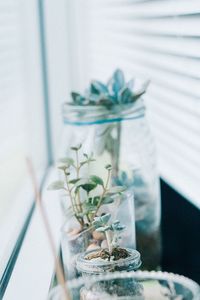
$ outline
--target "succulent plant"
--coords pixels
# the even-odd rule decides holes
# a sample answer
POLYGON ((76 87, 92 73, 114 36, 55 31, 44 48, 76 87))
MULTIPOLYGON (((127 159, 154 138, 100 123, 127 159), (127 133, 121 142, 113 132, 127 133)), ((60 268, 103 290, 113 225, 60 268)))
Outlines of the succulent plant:
POLYGON ((134 181, 134 174, 135 176, 134 172, 132 172, 132 176, 130 178, 128 175, 125 171, 120 171, 117 177, 113 178, 113 183, 118 185, 121 186, 133 187, 135 182, 134 181))
POLYGON ((82 95, 76 92, 72 92, 71 94, 73 102, 70 104, 82 106, 91 105, 102 105, 108 108, 112 107, 118 104, 129 104, 133 103, 144 94, 148 85, 148 82, 145 82, 141 89, 138 91, 134 90, 134 81, 133 79, 127 82, 125 81, 125 77, 123 71, 117 68, 113 74, 110 80, 105 84, 97 80, 93 80, 90 84, 89 88, 86 91, 84 95, 82 95))
POLYGON ((111 214, 105 214, 105 215, 97 217, 95 217, 93 222, 92 223, 93 226, 95 227, 96 231, 101 232, 105 234, 108 246, 109 252, 111 255, 113 247, 119 247, 119 246, 118 242, 121 237, 120 238, 120 233, 125 230, 125 226, 120 223, 120 221, 116 220, 112 223, 110 224, 108 223, 111 217, 111 214))

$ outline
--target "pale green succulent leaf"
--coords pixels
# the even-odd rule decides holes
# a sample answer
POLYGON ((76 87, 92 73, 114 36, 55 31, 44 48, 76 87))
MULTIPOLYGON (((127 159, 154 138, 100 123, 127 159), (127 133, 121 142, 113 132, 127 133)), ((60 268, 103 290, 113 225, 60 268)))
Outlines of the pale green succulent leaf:
POLYGON ((114 186, 110 188, 108 192, 110 194, 115 194, 124 192, 126 189, 126 187, 124 186, 114 186))
POLYGON ((80 182, 80 178, 76 178, 71 180, 70 179, 69 184, 76 184, 79 180, 80 182))
POLYGON ((71 158, 62 158, 58 161, 64 164, 66 164, 66 166, 69 166, 74 165, 74 160, 71 158))
POLYGON ((110 226, 108 226, 102 227, 104 226, 96 228, 96 231, 101 232, 105 232, 109 230, 110 230, 110 226))
POLYGON ((67 167, 65 164, 63 165, 58 165, 58 167, 57 168, 63 171, 65 171, 67 167))
POLYGON ((81 167, 82 166, 88 163, 88 160, 87 160, 80 162, 81 167))
POLYGON ((103 223, 101 224, 107 224, 110 218, 111 218, 111 214, 109 213, 108 213, 104 215, 100 217, 99 217, 101 222, 103 223))
POLYGON ((108 197, 103 197, 102 202, 102 204, 110 204, 114 202, 114 199, 112 197, 106 196, 108 197))
POLYGON ((120 90, 124 87, 125 83, 124 75, 122 71, 119 69, 118 69, 114 72, 113 76, 113 80, 112 87, 113 91, 115 94, 116 96, 120 90))
POLYGON ((50 190, 60 190, 65 188, 64 182, 62 181, 56 181, 54 182, 53 182, 49 185, 47 189, 50 190))
POLYGON ((95 80, 97 81, 93 80, 95 81, 92 81, 90 89, 91 93, 98 94, 98 95, 102 94, 106 94, 108 93, 108 89, 106 85, 105 85, 99 81, 95 80))
POLYGON ((71 96, 73 100, 74 105, 83 105, 86 101, 85 97, 80 94, 76 92, 71 92, 71 96))

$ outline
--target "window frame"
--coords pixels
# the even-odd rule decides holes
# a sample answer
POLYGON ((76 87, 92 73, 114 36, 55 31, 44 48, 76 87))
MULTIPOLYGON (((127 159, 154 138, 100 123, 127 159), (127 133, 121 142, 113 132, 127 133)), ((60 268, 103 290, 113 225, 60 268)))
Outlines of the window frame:
MULTIPOLYGON (((62 220, 60 205, 59 201, 56 201, 54 193, 49 193, 45 190, 49 182, 57 178, 58 173, 50 168, 55 158, 60 154, 58 149, 54 146, 61 141, 61 151, 63 151, 62 143, 63 137, 63 127, 60 110, 61 104, 65 99, 67 92, 69 80, 69 76, 70 60, 67 52, 63 63, 61 59, 57 71, 61 70, 59 76, 55 75, 55 71, 54 67, 57 62, 57 55, 64 55, 66 50, 68 50, 68 36, 64 42, 62 36, 67 30, 65 11, 67 15, 67 6, 64 0, 56 4, 57 14, 61 15, 58 23, 55 16, 55 3, 41 0, 24 2, 23 14, 27 14, 25 19, 29 21, 35 10, 37 22, 36 26, 38 31, 36 44, 39 43, 39 54, 41 66, 41 77, 39 80, 35 75, 33 79, 41 81, 42 89, 43 111, 45 132, 46 154, 47 159, 46 166, 41 169, 41 174, 38 174, 38 183, 43 194, 43 204, 49 218, 50 225, 52 229, 58 251, 60 246, 60 231, 62 220), (57 48, 54 49, 54 38, 59 33, 57 48), (62 53, 59 53, 59 47, 63 48, 62 53), (55 31, 52 31, 54 23, 56 26, 55 31), (57 89, 61 92, 56 94, 57 89), (62 33, 59 32, 61 27, 62 33), (61 101, 56 103, 57 100, 61 101)), ((25 299, 42 299, 46 298, 50 286, 54 268, 54 263, 40 216, 35 206, 34 195, 32 194, 27 200, 27 195, 21 196, 21 201, 27 205, 27 209, 23 206, 25 210, 24 214, 18 217, 23 220, 12 246, 6 262, 4 265, 3 275, 0 279, 0 285, 1 289, 0 298, 7 299, 12 299, 16 298, 25 299), (41 269, 42 262, 46 262, 42 268, 41 269), (35 286, 36 281, 38 285, 37 290, 35 286), (28 280, 28 274, 30 274, 30 280, 28 280)), ((38 46, 29 38, 31 51, 34 53, 34 49, 38 46)), ((29 30, 34 31, 34 28, 24 29, 29 30)), ((35 68, 33 63, 31 67, 35 68)))
MULTIPOLYGON (((30 20, 30 24, 27 25, 28 28, 23 28, 23 33, 28 44, 28 56, 23 59, 26 61, 24 68, 25 72, 31 73, 31 77, 28 79, 30 82, 30 94, 35 90, 36 92, 37 101, 41 101, 40 109, 44 119, 42 122, 44 137, 44 144, 45 162, 43 159, 41 168, 36 171, 36 176, 41 189, 48 174, 48 169, 53 160, 51 134, 51 123, 49 109, 48 80, 47 76, 46 53, 44 20, 42 0, 21 3, 20 12, 22 24, 26 24, 26 20, 30 20), (38 66, 33 66, 36 60, 38 66), (30 60, 33 56, 34 62, 30 60), (30 29, 30 35, 27 34, 30 29), (28 69, 26 68, 28 61, 28 69)), ((12 206, 0 231, 3 237, 4 242, 2 243, 0 261, 0 298, 2 298, 6 290, 15 267, 19 255, 23 248, 23 244, 29 229, 35 209, 35 204, 33 190, 29 179, 24 181, 23 186, 16 196, 14 205, 12 206)), ((30 97, 28 104, 30 112, 36 103, 29 103, 34 99, 30 97)), ((33 144, 31 148, 35 148, 33 144)))

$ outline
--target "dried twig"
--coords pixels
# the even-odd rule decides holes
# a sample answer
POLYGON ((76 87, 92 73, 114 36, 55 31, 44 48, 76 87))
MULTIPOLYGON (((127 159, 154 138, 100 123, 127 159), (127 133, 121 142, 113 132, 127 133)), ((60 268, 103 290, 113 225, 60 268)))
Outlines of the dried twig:
POLYGON ((41 215, 44 225, 49 242, 52 253, 54 258, 55 266, 55 270, 57 279, 62 288, 63 294, 63 300, 71 300, 70 292, 69 291, 65 283, 65 280, 62 268, 60 262, 60 261, 57 256, 56 248, 54 242, 50 226, 48 220, 45 210, 43 206, 41 194, 38 187, 36 178, 35 174, 31 160, 27 157, 27 164, 28 170, 32 183, 34 190, 35 196, 35 200, 41 215))

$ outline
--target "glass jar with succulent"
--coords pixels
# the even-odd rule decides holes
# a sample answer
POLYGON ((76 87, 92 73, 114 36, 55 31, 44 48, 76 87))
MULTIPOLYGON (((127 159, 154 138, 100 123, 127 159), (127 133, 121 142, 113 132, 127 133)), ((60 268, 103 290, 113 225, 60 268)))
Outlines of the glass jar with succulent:
POLYGON ((106 242, 103 233, 95 229, 94 223, 94 219, 112 211, 112 219, 115 217, 120 217, 120 214, 126 211, 125 225, 129 225, 129 229, 123 240, 124 244, 132 248, 135 248, 135 226, 133 209, 134 205, 133 195, 128 193, 125 186, 115 186, 111 185, 111 178, 112 166, 109 164, 103 168, 106 174, 105 178, 101 178, 100 176, 90 172, 91 164, 95 164, 95 160, 92 154, 90 155, 81 152, 81 145, 70 147, 74 157, 67 157, 60 159, 58 167, 61 171, 63 179, 52 183, 48 188, 50 190, 62 190, 65 196, 64 211, 65 211, 66 221, 62 229, 62 237, 61 246, 65 272, 68 278, 73 278, 78 276, 75 265, 77 256, 87 250, 98 249, 106 242))
POLYGON ((112 222, 109 222, 111 218, 111 213, 106 214, 101 216, 95 217, 92 224, 96 231, 104 235, 104 240, 102 244, 100 249, 95 249, 90 251, 86 251, 78 256, 76 265, 79 272, 86 276, 91 275, 97 275, 101 274, 105 272, 124 271, 130 271, 138 269, 141 266, 140 253, 136 250, 120 246, 121 235, 124 230, 125 232, 125 226, 120 223, 120 221, 116 220, 112 222))
POLYGON ((105 161, 112 164, 111 180, 119 185, 128 185, 130 191, 134 191, 135 200, 136 233, 137 247, 142 255, 144 268, 149 270, 159 268, 160 260, 160 200, 159 179, 156 167, 156 152, 154 143, 145 114, 145 106, 142 97, 146 90, 148 83, 144 83, 139 89, 134 80, 126 81, 123 72, 117 69, 107 84, 96 80, 93 80, 84 95, 74 92, 71 93, 71 101, 64 104, 63 113, 64 123, 68 126, 66 132, 68 141, 73 139, 73 141, 83 143, 84 151, 94 151, 95 156, 98 157, 99 165, 105 164, 105 161))

